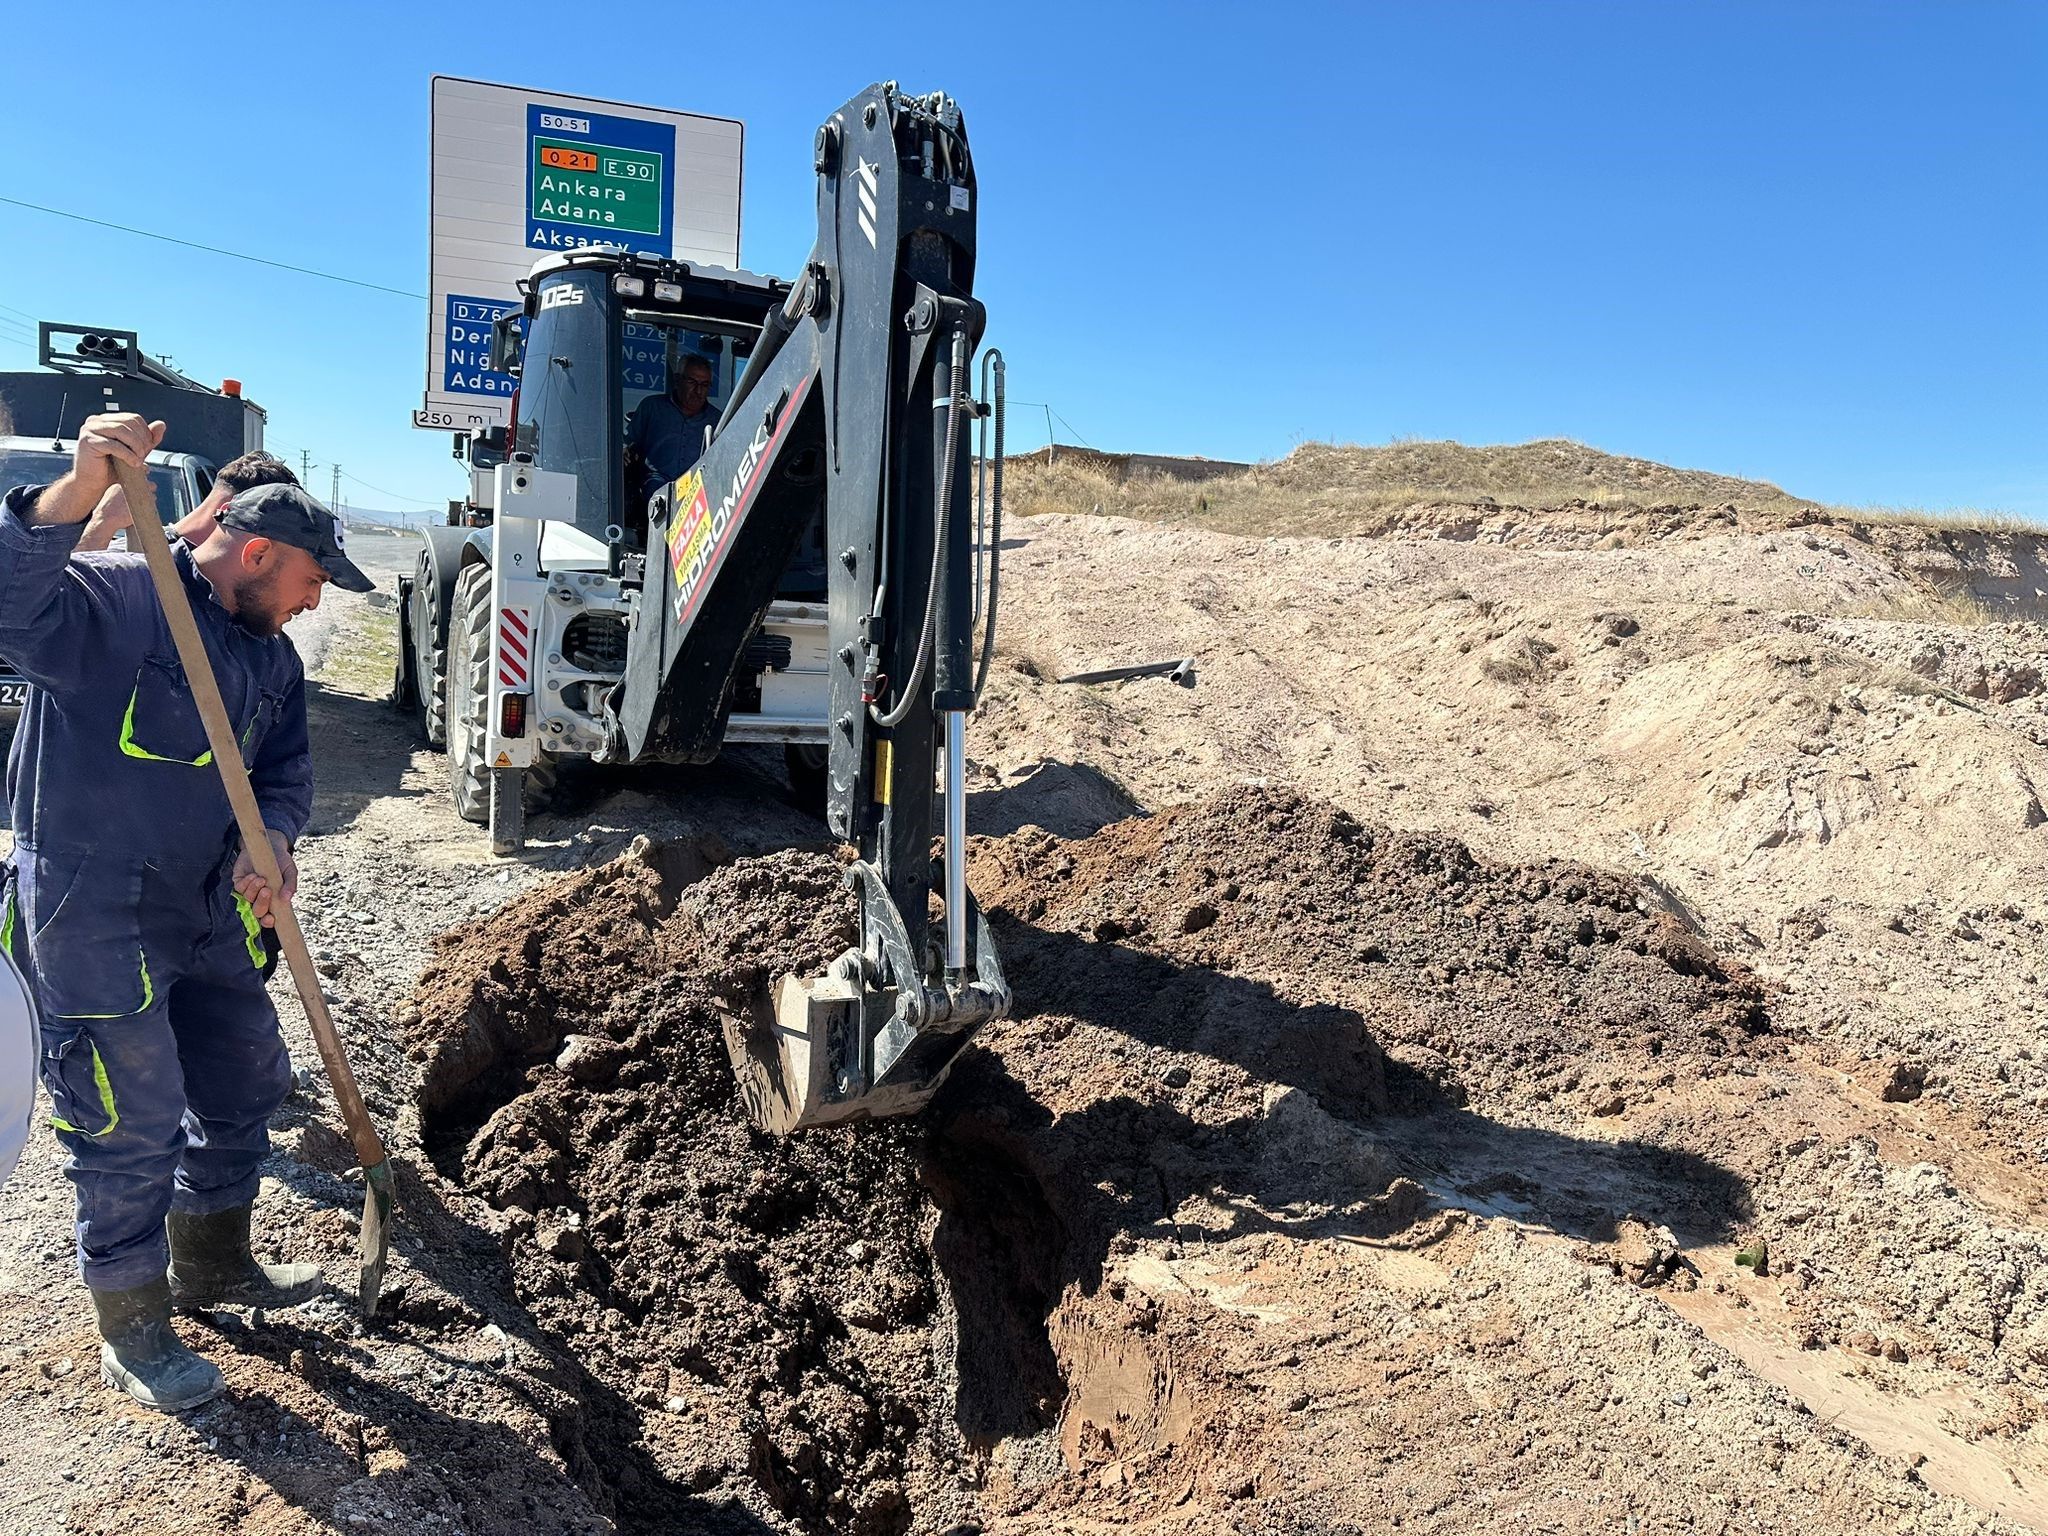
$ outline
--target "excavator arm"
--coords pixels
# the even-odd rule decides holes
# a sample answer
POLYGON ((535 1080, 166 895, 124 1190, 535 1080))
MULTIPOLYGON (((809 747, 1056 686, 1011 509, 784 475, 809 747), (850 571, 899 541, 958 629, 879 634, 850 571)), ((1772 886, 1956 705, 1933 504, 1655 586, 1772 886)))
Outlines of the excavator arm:
POLYGON ((606 707, 609 759, 705 760, 717 752, 744 653, 804 532, 821 514, 827 560, 831 682, 827 824, 858 853, 848 872, 859 901, 859 941, 819 979, 782 978, 748 1015, 729 1020, 728 1040, 750 1112, 772 1131, 915 1110, 930 1097, 973 1030, 1007 1010, 1009 995, 989 932, 965 886, 964 718, 975 702, 969 423, 976 413, 970 370, 985 318, 972 294, 977 188, 963 123, 950 97, 911 97, 880 84, 852 99, 816 134, 819 234, 811 259, 764 325, 745 374, 696 466, 654 499, 643 583, 631 615, 625 676, 606 707))

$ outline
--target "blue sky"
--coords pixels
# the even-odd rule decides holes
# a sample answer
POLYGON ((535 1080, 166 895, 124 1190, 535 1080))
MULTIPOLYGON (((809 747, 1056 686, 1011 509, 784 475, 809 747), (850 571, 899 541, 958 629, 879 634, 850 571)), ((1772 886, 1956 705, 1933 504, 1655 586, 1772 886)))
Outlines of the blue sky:
MULTIPOLYGON (((1043 5, 1031 8, 496 4, 480 6, 99 5, 87 25, 48 5, 10 15, 0 194, 425 292, 428 80, 437 72, 738 117, 748 125, 743 259, 785 275, 801 265, 814 235, 810 137, 821 118, 875 77, 953 93, 966 111, 981 180, 982 296, 1019 400, 1045 402, 1095 446, 1263 459, 1309 439, 1576 437, 1614 451, 1774 480, 1800 494, 1853 503, 2005 508, 2048 519, 2048 306, 2041 289, 2048 220, 2048 5, 1767 4, 1043 5)), ((238 377, 271 412, 272 444, 348 470, 347 498, 381 506, 435 503, 461 490, 444 435, 409 427, 423 385, 425 303, 253 266, 0 205, 0 368, 24 366, 28 317, 131 327, 198 378, 238 377)), ((1017 410, 1020 447, 1044 440, 1043 415, 1017 410)))

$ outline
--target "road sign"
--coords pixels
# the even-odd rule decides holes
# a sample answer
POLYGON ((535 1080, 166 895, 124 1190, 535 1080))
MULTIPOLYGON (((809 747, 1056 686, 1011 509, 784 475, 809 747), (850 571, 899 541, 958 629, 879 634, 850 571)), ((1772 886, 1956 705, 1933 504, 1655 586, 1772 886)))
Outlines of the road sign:
POLYGON ((666 359, 666 334, 663 328, 627 321, 622 323, 620 354, 620 383, 628 391, 663 393, 668 388, 666 359))
POLYGON ((451 294, 446 297, 443 315, 444 344, 442 354, 441 387, 446 393, 508 397, 513 393, 517 381, 509 374, 491 370, 488 365, 494 322, 503 314, 519 309, 517 302, 451 294))
POLYGON ((438 76, 432 80, 431 287, 425 400, 413 417, 416 427, 473 432, 505 423, 513 380, 487 368, 490 322, 518 302, 515 284, 546 254, 595 245, 614 245, 709 265, 738 267, 743 125, 724 119, 438 76))

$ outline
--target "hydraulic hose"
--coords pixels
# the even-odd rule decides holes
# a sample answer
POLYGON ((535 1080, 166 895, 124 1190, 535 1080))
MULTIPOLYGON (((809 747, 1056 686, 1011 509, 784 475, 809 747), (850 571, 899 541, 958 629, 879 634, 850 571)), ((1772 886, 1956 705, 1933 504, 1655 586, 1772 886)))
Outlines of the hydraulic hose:
POLYGON ((1000 576, 1001 518, 1006 392, 1006 365, 1000 351, 992 348, 984 359, 993 358, 993 386, 991 397, 994 425, 991 496, 987 504, 988 523, 983 541, 988 565, 985 595, 982 606, 983 633, 981 651, 972 693, 975 704, 979 703, 992 661, 1000 576))
POLYGON ((948 414, 931 572, 919 641, 910 677, 904 681, 896 706, 885 715, 869 707, 874 723, 886 729, 899 725, 914 707, 931 663, 950 536, 952 500, 963 411, 963 397, 968 383, 968 339, 964 326, 954 331, 949 376, 948 414))
POLYGON ((980 368, 980 379, 975 424, 975 510, 971 626, 979 629, 986 590, 986 580, 983 564, 987 547, 986 528, 988 505, 988 488, 987 484, 990 434, 991 365, 999 354, 992 348, 983 353, 980 368))

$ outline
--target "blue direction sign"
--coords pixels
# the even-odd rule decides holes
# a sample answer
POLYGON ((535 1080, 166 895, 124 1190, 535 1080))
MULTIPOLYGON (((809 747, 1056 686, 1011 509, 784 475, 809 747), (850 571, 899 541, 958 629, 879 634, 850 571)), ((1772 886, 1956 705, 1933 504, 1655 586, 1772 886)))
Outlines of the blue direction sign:
POLYGON ((667 367, 665 333, 661 328, 627 320, 621 326, 621 383, 627 390, 661 392, 667 389, 667 367))
POLYGON ((442 391, 451 394, 503 398, 512 395, 517 384, 512 375, 491 370, 488 366, 493 324, 499 317, 520 307, 516 302, 448 294, 445 306, 445 334, 442 376, 442 391))
POLYGON ((672 253, 675 215, 676 139, 674 124, 529 104, 527 111, 527 153, 524 166, 527 188, 526 244, 530 249, 571 250, 602 243, 665 256, 672 253))

